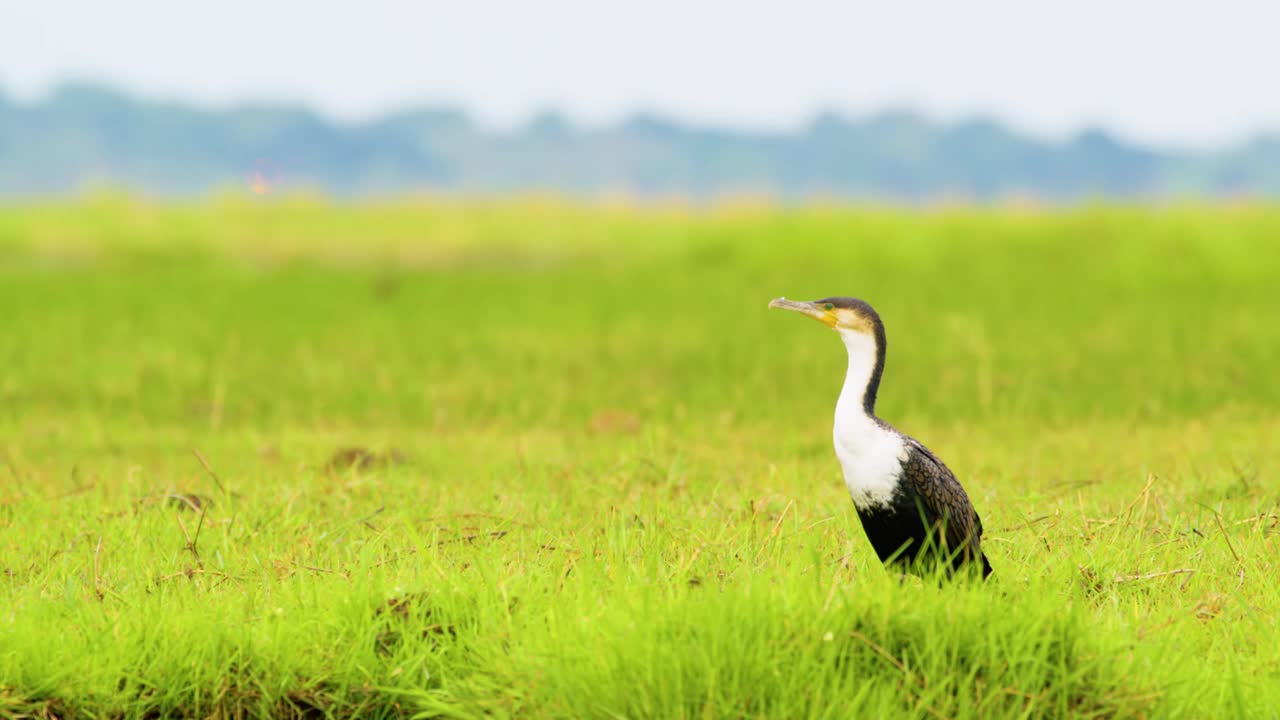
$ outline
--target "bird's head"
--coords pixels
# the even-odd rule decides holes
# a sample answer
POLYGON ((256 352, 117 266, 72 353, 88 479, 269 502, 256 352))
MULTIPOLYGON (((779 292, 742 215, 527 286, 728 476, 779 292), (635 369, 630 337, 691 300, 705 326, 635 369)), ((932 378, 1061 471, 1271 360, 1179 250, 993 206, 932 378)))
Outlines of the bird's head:
POLYGON ((865 301, 847 297, 831 297, 811 302, 795 301, 779 298, 770 301, 769 307, 795 311, 813 318, 837 331, 848 350, 849 368, 846 378, 846 390, 850 387, 861 394, 861 407, 868 416, 873 415, 879 385, 885 363, 886 341, 884 326, 877 312, 865 301))
POLYGON ((831 297, 815 301, 795 301, 780 297, 769 302, 769 308, 776 308, 798 312, 813 318, 842 334, 867 335, 880 340, 884 335, 883 325, 877 312, 867 303, 859 299, 847 297, 831 297))

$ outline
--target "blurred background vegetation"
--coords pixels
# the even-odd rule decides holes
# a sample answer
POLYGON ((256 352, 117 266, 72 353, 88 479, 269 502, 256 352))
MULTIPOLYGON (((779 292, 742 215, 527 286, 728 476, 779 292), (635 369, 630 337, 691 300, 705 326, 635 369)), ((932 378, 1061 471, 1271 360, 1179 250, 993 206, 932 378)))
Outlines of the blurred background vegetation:
POLYGON ((137 421, 179 423, 218 392, 222 423, 344 422, 552 424, 584 421, 596 408, 621 406, 671 422, 693 408, 702 420, 723 410, 746 422, 773 424, 800 416, 826 417, 840 378, 838 342, 763 310, 772 296, 860 295, 881 307, 889 330, 889 364, 882 410, 951 420, 1017 418, 1085 420, 1093 415, 1155 422, 1224 410, 1276 408, 1280 391, 1269 379, 1280 344, 1269 316, 1280 277, 1272 246, 1280 216, 1273 208, 1096 206, 1055 212, 952 209, 926 213, 833 207, 784 210, 765 205, 590 207, 547 199, 331 204, 302 197, 264 202, 241 196, 183 206, 105 195, 73 205, 25 206, 0 213, 0 261, 10 268, 0 294, 11 339, 0 395, 12 420, 46 406, 91 413, 123 412, 137 421))
POLYGON ((649 112, 636 113, 612 124, 582 127, 556 111, 544 111, 513 130, 489 129, 456 106, 405 107, 360 122, 338 122, 301 105, 251 103, 221 110, 133 96, 98 84, 65 84, 38 101, 7 101, 0 86, 0 194, 22 196, 65 193, 99 185, 117 185, 156 194, 191 194, 245 184, 304 187, 339 195, 435 191, 486 193, 539 190, 589 196, 612 193, 698 197, 751 193, 791 199, 823 195, 918 202, 937 198, 1069 200, 1097 196, 1144 198, 1195 195, 1230 197, 1280 194, 1280 136, 1263 132, 1219 149, 1161 148, 1123 140, 1098 127, 1089 128, 1057 141, 1013 130, 991 115, 943 122, 904 108, 853 116, 834 111, 820 112, 802 127, 787 131, 751 131, 695 125, 649 112))

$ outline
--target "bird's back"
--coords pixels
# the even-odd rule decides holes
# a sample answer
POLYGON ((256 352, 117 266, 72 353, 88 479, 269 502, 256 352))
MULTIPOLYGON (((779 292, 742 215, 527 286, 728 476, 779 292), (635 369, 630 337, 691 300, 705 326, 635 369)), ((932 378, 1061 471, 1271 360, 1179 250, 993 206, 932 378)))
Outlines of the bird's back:
POLYGON ((984 578, 991 573, 991 568, 981 548, 983 529, 982 523, 966 492, 953 473, 936 455, 916 439, 903 435, 908 457, 903 464, 902 487, 916 496, 918 504, 930 526, 942 531, 939 540, 945 552, 952 554, 952 567, 957 571, 971 562, 980 562, 984 578))

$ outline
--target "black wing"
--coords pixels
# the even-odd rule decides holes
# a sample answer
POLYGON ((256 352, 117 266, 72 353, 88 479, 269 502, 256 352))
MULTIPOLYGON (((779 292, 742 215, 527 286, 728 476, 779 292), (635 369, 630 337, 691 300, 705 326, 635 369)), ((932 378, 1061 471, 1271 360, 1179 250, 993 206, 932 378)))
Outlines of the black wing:
POLYGON ((932 521, 943 523, 945 530, 943 538, 950 552, 959 551, 958 564, 971 559, 980 561, 984 568, 984 575, 989 574, 990 568, 981 550, 982 524, 965 491, 949 468, 925 446, 912 438, 904 436, 908 454, 902 477, 921 500, 932 521))

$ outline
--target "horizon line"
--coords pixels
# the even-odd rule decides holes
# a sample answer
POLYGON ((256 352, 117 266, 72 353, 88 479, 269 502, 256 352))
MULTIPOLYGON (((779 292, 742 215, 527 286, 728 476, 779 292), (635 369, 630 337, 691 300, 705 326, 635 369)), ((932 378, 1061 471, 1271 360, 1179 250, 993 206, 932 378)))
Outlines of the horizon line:
POLYGON ((0 108, 7 102, 12 106, 29 108, 53 101, 59 94, 78 89, 100 92, 142 104, 167 105, 204 113, 219 114, 248 110, 288 110, 305 112, 337 128, 363 128, 401 116, 427 112, 454 113, 469 126, 492 135, 527 133, 546 120, 560 121, 571 131, 599 132, 626 128, 629 124, 646 121, 668 124, 684 131, 722 133, 761 138, 795 136, 811 131, 820 121, 830 118, 855 127, 895 116, 924 123, 932 129, 949 129, 977 124, 991 124, 1008 133, 1051 145, 1068 145, 1090 135, 1100 135, 1134 149, 1159 153, 1209 153, 1248 146, 1254 142, 1280 139, 1280 128, 1263 126, 1235 134, 1234 138, 1215 143, 1163 142, 1133 136, 1098 122, 1083 122, 1066 133, 1048 133, 1027 128, 994 111, 974 111, 953 115, 930 111, 908 101, 886 103, 859 113, 827 105, 815 105, 802 122, 784 127, 699 121, 672 111, 638 105, 605 121, 585 122, 556 103, 539 104, 528 111, 518 123, 485 122, 483 114, 473 110, 463 101, 445 99, 406 101, 356 116, 333 112, 312 101, 281 96, 273 98, 247 97, 219 102, 127 87, 121 83, 81 74, 48 83, 42 92, 24 98, 0 78, 0 108))

